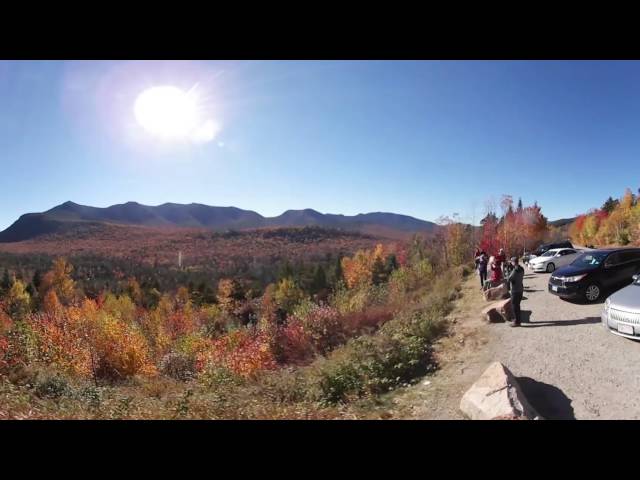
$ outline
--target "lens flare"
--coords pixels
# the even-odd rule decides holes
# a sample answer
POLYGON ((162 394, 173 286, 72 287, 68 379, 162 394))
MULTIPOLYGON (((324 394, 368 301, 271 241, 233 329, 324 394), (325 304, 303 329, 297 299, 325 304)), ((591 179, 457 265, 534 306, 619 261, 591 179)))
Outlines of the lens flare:
POLYGON ((175 140, 186 139, 198 126, 197 102, 195 96, 190 92, 186 92, 174 86, 160 86, 147 89, 138 96, 134 105, 134 113, 137 121, 149 133, 162 139, 175 140))

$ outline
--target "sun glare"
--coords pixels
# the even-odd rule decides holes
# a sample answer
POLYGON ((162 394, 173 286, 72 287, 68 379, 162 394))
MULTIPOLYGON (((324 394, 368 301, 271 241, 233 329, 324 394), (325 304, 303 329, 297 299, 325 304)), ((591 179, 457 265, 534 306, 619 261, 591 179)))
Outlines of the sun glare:
POLYGON ((197 99, 192 91, 186 92, 174 86, 159 86, 150 88, 142 92, 137 98, 134 105, 134 113, 137 121, 148 133, 165 140, 179 140, 192 139, 194 132, 199 132, 203 127, 198 116, 198 110, 197 99))

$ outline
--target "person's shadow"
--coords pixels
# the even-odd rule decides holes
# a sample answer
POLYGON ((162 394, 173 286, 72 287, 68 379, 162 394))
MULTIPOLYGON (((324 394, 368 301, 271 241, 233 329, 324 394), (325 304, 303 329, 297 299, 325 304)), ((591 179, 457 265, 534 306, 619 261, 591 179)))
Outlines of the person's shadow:
POLYGON ((544 419, 553 420, 575 420, 574 411, 571 405, 572 401, 558 388, 552 385, 537 381, 527 377, 518 377, 517 381, 524 395, 531 405, 544 419))
POLYGON ((566 320, 554 320, 534 322, 530 321, 532 312, 529 310, 521 310, 521 322, 527 326, 527 328, 551 327, 556 326, 569 326, 582 325, 597 324, 601 323, 601 317, 587 317, 582 319, 566 320))

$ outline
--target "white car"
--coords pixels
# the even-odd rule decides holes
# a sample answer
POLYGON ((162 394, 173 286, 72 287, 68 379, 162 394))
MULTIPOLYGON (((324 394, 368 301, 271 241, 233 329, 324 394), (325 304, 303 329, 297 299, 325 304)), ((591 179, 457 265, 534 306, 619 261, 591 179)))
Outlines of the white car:
POLYGON ((535 272, 546 272, 550 273, 560 267, 568 265, 579 256, 581 252, 575 249, 569 248, 558 248, 554 249, 551 249, 539 256, 529 259, 529 268, 535 272))

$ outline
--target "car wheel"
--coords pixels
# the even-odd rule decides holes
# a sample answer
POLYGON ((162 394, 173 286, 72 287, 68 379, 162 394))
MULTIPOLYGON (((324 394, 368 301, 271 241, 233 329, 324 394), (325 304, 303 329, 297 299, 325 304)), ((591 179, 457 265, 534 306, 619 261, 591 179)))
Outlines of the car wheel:
POLYGON ((599 285, 595 284, 590 284, 586 287, 585 292, 585 297, 588 303, 589 302, 593 302, 597 301, 600 297, 601 293, 601 288, 599 285))
POLYGON ((546 269, 547 273, 552 273, 555 269, 555 265, 553 263, 549 263, 546 269))

